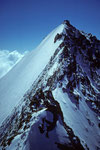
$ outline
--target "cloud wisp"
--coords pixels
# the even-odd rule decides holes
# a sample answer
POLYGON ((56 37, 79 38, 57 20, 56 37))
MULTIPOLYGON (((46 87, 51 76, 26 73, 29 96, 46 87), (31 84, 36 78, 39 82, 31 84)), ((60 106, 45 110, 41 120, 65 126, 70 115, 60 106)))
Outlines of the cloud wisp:
POLYGON ((26 52, 22 54, 20 53, 16 50, 12 51, 6 50, 0 50, 0 78, 2 78, 8 71, 12 69, 15 64, 19 62, 26 53, 26 52))

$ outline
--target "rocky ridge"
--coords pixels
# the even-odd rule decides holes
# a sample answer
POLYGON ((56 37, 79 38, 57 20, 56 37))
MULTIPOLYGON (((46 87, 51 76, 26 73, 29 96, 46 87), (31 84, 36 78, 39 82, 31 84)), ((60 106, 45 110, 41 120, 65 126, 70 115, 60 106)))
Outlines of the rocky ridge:
POLYGON ((21 150, 28 149, 32 150, 33 146, 37 150, 41 148, 46 149, 76 150, 91 149, 99 150, 100 140, 99 142, 100 135, 99 131, 100 125, 100 92, 99 94, 100 86, 100 75, 99 77, 100 70, 99 66, 100 62, 99 55, 100 57, 100 41, 94 36, 90 34, 86 34, 78 30, 69 23, 66 19, 63 24, 64 24, 64 28, 62 33, 56 35, 54 39, 54 44, 59 40, 63 39, 63 41, 55 51, 49 62, 33 84, 24 96, 19 106, 14 109, 11 116, 10 116, 5 120, 0 128, 0 143, 2 150, 7 149, 11 149, 13 145, 17 149, 21 150), (68 122, 67 117, 66 109, 63 109, 63 103, 67 106, 68 102, 68 98, 72 106, 69 105, 70 109, 74 110, 74 112, 80 116, 82 112, 88 126, 86 128, 83 122, 83 127, 80 126, 80 124, 74 124, 79 125, 80 130, 86 130, 82 132, 84 132, 85 136, 79 135, 79 131, 76 132, 74 125, 68 122), (95 138, 97 142, 91 147, 91 140, 86 142, 87 136, 93 136, 91 130, 91 129, 95 130, 95 138), (55 91, 61 92, 64 97, 65 95, 65 102, 62 101, 63 97, 60 99, 56 96, 55 91), (81 103, 83 103, 87 106, 88 110, 87 111, 85 107, 81 109, 81 103), (90 112, 95 119, 91 120, 90 112), (44 145, 42 144, 46 142, 50 144, 46 144, 44 148, 44 145), (34 142, 30 141, 33 139, 34 142), (16 137, 18 139, 16 142, 16 137))

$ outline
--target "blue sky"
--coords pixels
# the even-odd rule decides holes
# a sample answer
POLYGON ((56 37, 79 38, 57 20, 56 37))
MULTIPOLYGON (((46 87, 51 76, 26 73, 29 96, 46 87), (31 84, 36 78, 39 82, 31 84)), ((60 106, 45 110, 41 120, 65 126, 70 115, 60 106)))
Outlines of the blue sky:
POLYGON ((0 0, 0 50, 2 50, 6 49, 12 51, 16 49, 20 52, 23 52, 27 50, 31 50, 35 48, 46 35, 50 32, 57 26, 63 22, 63 20, 67 19, 70 20, 71 24, 72 24, 79 29, 89 33, 90 32, 95 35, 100 39, 100 0, 0 0))

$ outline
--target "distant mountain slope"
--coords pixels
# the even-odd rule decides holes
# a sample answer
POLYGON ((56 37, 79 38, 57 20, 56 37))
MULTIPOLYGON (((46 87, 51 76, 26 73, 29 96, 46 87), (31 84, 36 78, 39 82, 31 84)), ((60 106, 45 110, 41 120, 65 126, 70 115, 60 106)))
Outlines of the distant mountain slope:
MULTIPOLYGON (((9 80, 9 85, 11 90, 10 82, 13 86, 16 93, 16 98, 14 98, 13 93, 15 94, 13 90, 9 91, 8 98, 10 99, 6 100, 8 104, 8 108, 13 109, 12 113, 5 110, 7 109, 0 110, 0 114, 4 113, 6 119, 0 128, 0 141, 1 149, 12 150, 42 150, 40 149, 49 150, 99 150, 100 148, 100 81, 100 58, 99 60, 100 52, 100 41, 96 37, 78 30, 69 23, 69 21, 65 20, 64 23, 54 30, 40 45, 34 52, 32 52, 22 59, 22 61, 5 77, 5 85, 9 80), (17 79, 17 83, 15 85, 15 78, 17 79), (7 118, 7 113, 10 115, 7 118), (12 107, 10 106, 12 102, 12 107)), ((0 105, 4 108, 3 102, 4 98, 0 98, 2 105, 0 105)), ((2 87, 2 92, 5 96, 4 92, 6 88, 2 87)), ((2 79, 0 84, 4 83, 2 79)))

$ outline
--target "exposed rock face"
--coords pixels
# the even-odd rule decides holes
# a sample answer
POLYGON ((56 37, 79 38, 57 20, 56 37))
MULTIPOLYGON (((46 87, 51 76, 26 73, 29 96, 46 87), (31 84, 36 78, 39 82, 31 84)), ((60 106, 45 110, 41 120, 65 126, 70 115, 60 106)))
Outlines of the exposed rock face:
POLYGON ((0 141, 1 149, 8 149, 12 150, 16 149, 21 150, 34 150, 32 149, 38 150, 42 149, 47 150, 60 150, 96 150, 100 150, 100 131, 99 133, 100 125, 100 92, 99 94, 100 86, 100 58, 99 60, 100 52, 100 41, 96 37, 91 35, 80 31, 71 25, 69 21, 65 20, 63 24, 64 24, 64 28, 62 33, 55 35, 54 44, 61 39, 63 41, 55 51, 50 60, 42 72, 37 78, 37 80, 33 83, 31 87, 24 96, 20 104, 7 119, 0 128, 0 141))

